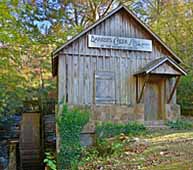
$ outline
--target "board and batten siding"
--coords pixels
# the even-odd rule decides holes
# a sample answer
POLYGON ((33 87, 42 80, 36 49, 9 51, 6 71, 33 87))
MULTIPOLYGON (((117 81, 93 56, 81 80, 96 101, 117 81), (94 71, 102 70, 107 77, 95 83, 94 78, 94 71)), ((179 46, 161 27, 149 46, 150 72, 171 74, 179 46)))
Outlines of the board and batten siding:
MULTIPOLYGON (((133 19, 124 11, 121 11, 112 16, 108 18, 84 35, 80 37, 62 50, 59 54, 58 75, 58 87, 59 101, 60 101, 67 96, 67 101, 69 104, 80 105, 87 104, 85 105, 93 104, 95 101, 94 95, 95 91, 95 73, 103 71, 108 72, 114 72, 115 76, 115 103, 123 105, 132 105, 136 103, 136 84, 135 77, 132 75, 152 60, 169 55, 163 47, 146 31, 133 19), (124 37, 146 39, 152 40, 152 52, 135 51, 111 49, 89 48, 88 45, 88 34, 124 37)), ((144 85, 141 79, 139 82, 139 90, 144 85)))

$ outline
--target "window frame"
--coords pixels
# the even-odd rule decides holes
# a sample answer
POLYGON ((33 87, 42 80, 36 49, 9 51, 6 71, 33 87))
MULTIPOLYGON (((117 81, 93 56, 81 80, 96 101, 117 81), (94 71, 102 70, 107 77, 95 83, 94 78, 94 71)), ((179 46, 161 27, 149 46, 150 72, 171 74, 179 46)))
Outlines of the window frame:
MULTIPOLYGON (((116 102, 116 84, 115 73, 111 71, 96 71, 94 74, 94 100, 93 98, 94 104, 99 105, 115 104, 116 102), (104 80, 108 81, 108 80, 113 82, 112 85, 112 89, 114 89, 113 95, 112 96, 110 95, 110 97, 106 97, 106 98, 101 96, 101 97, 99 96, 98 98, 97 93, 97 79, 100 80, 104 80)), ((108 91, 110 92, 112 91, 108 91)), ((111 94, 113 93, 109 93, 111 94)))

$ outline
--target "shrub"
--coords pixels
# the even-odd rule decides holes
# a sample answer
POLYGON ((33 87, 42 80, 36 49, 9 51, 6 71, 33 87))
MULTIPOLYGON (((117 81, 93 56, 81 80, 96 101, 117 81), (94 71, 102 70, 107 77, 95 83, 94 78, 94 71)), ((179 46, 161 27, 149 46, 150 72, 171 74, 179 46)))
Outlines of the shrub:
POLYGON ((146 131, 146 127, 142 124, 132 121, 131 121, 127 123, 124 128, 124 132, 125 134, 136 135, 144 134, 146 131))
POLYGON ((172 129, 182 130, 185 129, 189 129, 193 128, 193 123, 191 121, 183 120, 178 119, 178 120, 169 121, 165 124, 167 125, 172 129))
POLYGON ((130 121, 129 123, 128 121, 128 123, 124 125, 125 124, 115 124, 111 122, 103 123, 101 125, 97 125, 96 129, 96 133, 99 138, 106 138, 115 136, 121 134, 119 133, 123 133, 127 135, 137 135, 142 134, 146 132, 146 129, 144 125, 139 123, 130 121))
POLYGON ((124 144, 118 140, 113 140, 113 141, 106 139, 98 139, 95 145, 95 146, 88 148, 85 149, 84 152, 82 159, 79 165, 84 164, 87 162, 92 162, 90 161, 96 160, 100 157, 101 158, 108 158, 115 154, 118 155, 123 152, 123 148, 124 144))
POLYGON ((65 170, 74 168, 78 161, 80 157, 81 153, 80 134, 85 124, 88 122, 89 118, 89 112, 85 110, 81 110, 77 108, 69 109, 68 109, 67 105, 64 105, 63 109, 58 118, 58 128, 60 136, 60 151, 58 155, 58 165, 60 170, 65 170))
POLYGON ((182 77, 181 81, 180 82, 179 86, 177 90, 177 100, 179 104, 180 104, 182 109, 182 113, 183 113, 187 110, 192 111, 193 109, 193 92, 192 94, 193 90, 193 72, 188 72, 190 73, 186 76, 182 77))
POLYGON ((100 124, 102 125, 97 125, 96 128, 96 133, 99 138, 105 138, 112 137, 118 135, 124 131, 124 125, 122 124, 114 124, 111 122, 107 122, 105 123, 100 124))
POLYGON ((54 154, 53 154, 49 152, 45 152, 45 157, 44 162, 49 169, 50 170, 56 170, 56 162, 54 154))

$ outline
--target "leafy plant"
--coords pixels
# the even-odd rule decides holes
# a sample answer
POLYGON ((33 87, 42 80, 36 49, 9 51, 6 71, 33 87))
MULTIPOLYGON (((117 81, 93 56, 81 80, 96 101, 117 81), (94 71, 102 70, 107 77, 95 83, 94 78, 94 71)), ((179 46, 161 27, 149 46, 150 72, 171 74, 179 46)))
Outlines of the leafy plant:
POLYGON ((181 105, 182 109, 182 114, 186 109, 191 110, 193 110, 193 92, 192 94, 193 90, 193 72, 188 72, 190 73, 186 76, 182 77, 182 80, 181 78, 180 84, 178 88, 177 99, 178 103, 181 105))
POLYGON ((45 152, 45 157, 44 162, 49 169, 50 170, 56 170, 57 169, 56 166, 56 162, 55 158, 53 154, 49 152, 45 152))
POLYGON ((107 140, 103 139, 98 139, 96 144, 95 149, 96 149, 98 154, 96 155, 102 157, 107 157, 107 156, 112 154, 113 152, 112 146, 107 140))
POLYGON ((83 128, 88 121, 89 119, 89 112, 86 110, 81 109, 77 108, 69 109, 67 105, 63 105, 63 109, 58 118, 58 127, 60 135, 60 151, 58 155, 58 165, 60 170, 75 169, 76 166, 79 159, 81 155, 82 148, 80 142, 80 134, 83 128))
POLYGON ((80 160, 79 165, 83 165, 87 162, 90 162, 99 158, 104 159, 112 156, 113 155, 122 153, 124 144, 122 142, 121 144, 119 140, 112 141, 107 139, 98 139, 95 145, 92 147, 84 149, 83 155, 81 161, 80 160))
POLYGON ((146 132, 146 130, 145 126, 141 124, 136 122, 131 121, 129 122, 128 123, 124 125, 125 124, 115 124, 111 122, 107 122, 100 124, 102 125, 97 125, 96 129, 96 133, 99 138, 105 138, 112 137, 118 135, 122 133, 129 135, 137 135, 142 134, 146 132))
POLYGON ((134 121, 130 121, 124 126, 124 130, 123 133, 130 135, 138 135, 146 133, 146 127, 144 125, 134 121))
POLYGON ((169 121, 165 124, 167 125, 172 129, 182 130, 185 129, 189 129, 193 128, 193 123, 191 121, 183 120, 178 119, 178 120, 169 121))
POLYGON ((100 125, 97 125, 96 128, 96 133, 99 138, 105 138, 112 137, 118 135, 124 131, 124 125, 122 124, 115 124, 111 122, 104 122, 100 125))

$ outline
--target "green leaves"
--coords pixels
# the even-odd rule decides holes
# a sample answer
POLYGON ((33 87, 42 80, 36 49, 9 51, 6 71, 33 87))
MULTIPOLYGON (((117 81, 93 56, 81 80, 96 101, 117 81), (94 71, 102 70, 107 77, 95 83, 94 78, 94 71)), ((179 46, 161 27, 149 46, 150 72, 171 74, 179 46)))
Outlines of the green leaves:
POLYGON ((45 152, 45 158, 43 162, 47 165, 46 166, 50 168, 50 170, 57 170, 56 166, 56 162, 55 158, 52 153, 48 152, 45 152))
POLYGON ((165 124, 167 125, 172 129, 183 130, 188 129, 192 129, 193 127, 193 123, 191 121, 183 120, 178 119, 178 120, 169 121, 165 124))
POLYGON ((99 138, 106 138, 113 137, 122 133, 126 134, 127 135, 138 135, 142 134, 146 132, 146 129, 143 124, 142 124, 135 122, 130 121, 126 124, 115 124, 111 122, 106 122, 99 125, 97 125, 96 129, 96 133, 99 138))
POLYGON ((84 126, 89 120, 89 113, 87 110, 83 110, 78 108, 69 109, 67 105, 64 105, 62 111, 59 116, 58 121, 57 120, 60 137, 60 151, 58 155, 58 164, 60 168, 59 169, 61 170, 65 170, 70 169, 75 166, 81 155, 81 151, 82 149, 80 143, 80 134, 84 126))
POLYGON ((182 109, 188 108, 191 109, 193 109, 193 73, 188 73, 190 74, 186 76, 181 78, 179 89, 178 87, 178 91, 177 95, 178 93, 177 99, 179 100, 177 100, 180 105, 181 103, 182 109))

